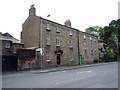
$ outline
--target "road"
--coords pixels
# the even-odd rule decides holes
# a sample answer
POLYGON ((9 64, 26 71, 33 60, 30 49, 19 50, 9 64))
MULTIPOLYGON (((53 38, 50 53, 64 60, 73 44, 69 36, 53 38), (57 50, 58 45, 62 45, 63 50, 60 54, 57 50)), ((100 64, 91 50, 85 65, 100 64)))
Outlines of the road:
POLYGON ((2 87, 5 88, 118 88, 118 63, 116 62, 114 63, 112 63, 104 65, 89 67, 76 69, 61 71, 45 73, 37 74, 30 73, 28 74, 20 74, 4 76, 2 78, 2 87))

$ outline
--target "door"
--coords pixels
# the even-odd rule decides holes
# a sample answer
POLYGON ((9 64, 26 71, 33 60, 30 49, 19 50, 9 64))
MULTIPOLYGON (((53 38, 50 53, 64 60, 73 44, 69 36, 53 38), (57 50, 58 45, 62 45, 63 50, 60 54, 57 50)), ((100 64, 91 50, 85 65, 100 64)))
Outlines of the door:
POLYGON ((60 54, 57 54, 57 65, 60 65, 60 54))

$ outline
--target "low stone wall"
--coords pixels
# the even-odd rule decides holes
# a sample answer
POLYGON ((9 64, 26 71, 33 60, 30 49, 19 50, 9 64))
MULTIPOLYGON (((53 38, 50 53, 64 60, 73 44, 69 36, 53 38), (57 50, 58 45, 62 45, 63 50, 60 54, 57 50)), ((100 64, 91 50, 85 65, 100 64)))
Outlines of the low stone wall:
POLYGON ((17 50, 18 62, 18 71, 21 70, 33 69, 37 68, 38 64, 37 66, 37 61, 35 57, 36 56, 35 53, 35 49, 19 49, 17 50), (28 63, 28 59, 30 59, 30 66, 28 63))

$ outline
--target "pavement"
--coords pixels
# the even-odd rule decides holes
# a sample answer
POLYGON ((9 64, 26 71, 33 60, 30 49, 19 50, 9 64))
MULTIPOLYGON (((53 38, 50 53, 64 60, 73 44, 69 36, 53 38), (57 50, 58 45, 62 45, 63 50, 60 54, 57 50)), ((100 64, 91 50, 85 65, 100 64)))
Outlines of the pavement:
POLYGON ((39 69, 33 70, 19 71, 15 71, 7 72, 2 73, 2 76, 12 75, 17 74, 37 74, 44 73, 53 72, 60 71, 69 70, 81 68, 92 67, 94 66, 105 65, 112 63, 117 63, 115 62, 108 62, 104 63, 100 63, 90 64, 85 65, 71 66, 64 66, 52 68, 46 68, 43 70, 39 69))

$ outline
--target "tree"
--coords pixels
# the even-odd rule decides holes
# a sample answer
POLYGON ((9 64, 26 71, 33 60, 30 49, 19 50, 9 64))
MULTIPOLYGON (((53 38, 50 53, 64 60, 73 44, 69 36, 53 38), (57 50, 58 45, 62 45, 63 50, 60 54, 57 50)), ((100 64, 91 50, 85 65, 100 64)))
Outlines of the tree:
POLYGON ((90 30, 91 34, 93 34, 93 35, 98 37, 99 40, 102 40, 101 36, 104 35, 104 29, 102 27, 98 26, 93 26, 88 28, 87 27, 86 32, 90 30))

